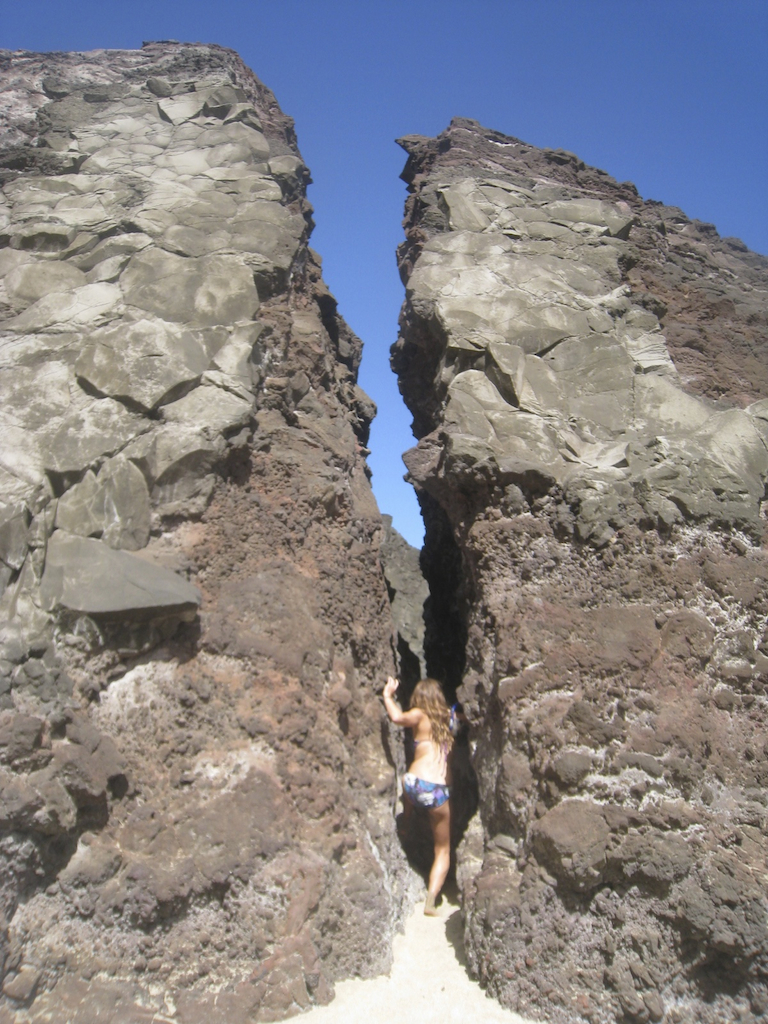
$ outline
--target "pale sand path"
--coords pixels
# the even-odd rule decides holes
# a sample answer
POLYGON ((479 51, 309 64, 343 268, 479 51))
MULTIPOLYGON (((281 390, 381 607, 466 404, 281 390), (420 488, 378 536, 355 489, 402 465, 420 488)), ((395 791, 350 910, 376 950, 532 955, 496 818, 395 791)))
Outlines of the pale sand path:
POLYGON ((317 1008, 294 1019, 302 1024, 349 1024, 354 1021, 362 1021, 366 1024, 466 1024, 470 1020, 482 1024, 533 1024, 533 1022, 501 1007, 497 1002, 487 997, 477 982, 471 980, 463 964, 462 928, 459 909, 444 902, 440 919, 424 917, 423 903, 419 903, 406 923, 405 934, 396 936, 393 945, 394 961, 390 975, 367 980, 355 979, 336 983, 336 998, 327 1006, 317 1008))

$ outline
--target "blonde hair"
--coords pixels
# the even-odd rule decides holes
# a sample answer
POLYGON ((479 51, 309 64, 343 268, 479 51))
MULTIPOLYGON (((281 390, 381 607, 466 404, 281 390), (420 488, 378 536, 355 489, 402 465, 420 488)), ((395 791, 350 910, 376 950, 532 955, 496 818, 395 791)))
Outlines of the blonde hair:
POLYGON ((430 721, 432 733, 432 740, 447 752, 451 749, 453 742, 453 737, 450 731, 450 711, 446 702, 440 683, 432 678, 426 678, 417 683, 410 700, 410 708, 417 708, 425 713, 430 721))

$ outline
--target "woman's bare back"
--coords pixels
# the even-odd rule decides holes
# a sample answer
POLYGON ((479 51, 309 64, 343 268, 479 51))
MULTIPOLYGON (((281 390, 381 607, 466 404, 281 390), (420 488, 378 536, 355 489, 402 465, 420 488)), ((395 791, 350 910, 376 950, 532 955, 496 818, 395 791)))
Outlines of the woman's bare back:
POLYGON ((419 711, 418 721, 412 727, 414 742, 414 756, 409 769, 411 773, 426 781, 450 786, 449 750, 443 748, 432 740, 432 728, 430 718, 423 712, 419 711))

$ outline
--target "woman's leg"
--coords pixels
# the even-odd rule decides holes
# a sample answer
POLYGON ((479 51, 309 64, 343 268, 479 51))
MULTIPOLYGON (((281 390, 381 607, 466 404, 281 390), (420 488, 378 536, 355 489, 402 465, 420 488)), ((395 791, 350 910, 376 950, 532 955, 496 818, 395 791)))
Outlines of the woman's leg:
POLYGON ((434 845, 434 858, 429 878, 428 889, 428 900, 424 913, 429 913, 434 905, 434 901, 440 892, 442 888, 450 866, 450 799, 438 808, 429 809, 429 816, 432 829, 434 845))

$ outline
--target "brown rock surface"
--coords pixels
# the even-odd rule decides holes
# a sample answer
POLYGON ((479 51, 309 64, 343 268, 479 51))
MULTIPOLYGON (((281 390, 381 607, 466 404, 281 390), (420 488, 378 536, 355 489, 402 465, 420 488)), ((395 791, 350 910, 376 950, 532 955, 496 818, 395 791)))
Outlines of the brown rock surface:
POLYGON ((768 906, 765 891, 768 828, 766 719, 768 579, 765 536, 768 261, 672 209, 640 199, 635 189, 561 151, 542 151, 462 119, 436 139, 406 137, 408 198, 400 266, 408 292, 392 360, 420 442, 405 458, 426 515, 425 571, 444 615, 427 629, 427 666, 457 686, 471 718, 481 822, 470 827, 459 854, 468 954, 472 968, 504 1005, 558 1022, 758 1020, 768 1012, 768 906))
POLYGON ((393 528, 391 517, 384 515, 385 534, 381 549, 382 564, 390 598, 393 620, 396 629, 399 660, 399 677, 403 693, 409 693, 417 681, 425 676, 424 644, 425 632, 425 605, 429 597, 429 590, 420 567, 420 551, 412 546, 393 528))
POLYGON ((392 826, 394 778, 377 690, 394 667, 392 621, 378 552, 383 529, 363 458, 373 403, 355 385, 362 345, 338 315, 307 240, 312 226, 305 169, 288 116, 234 53, 212 46, 162 43, 134 52, 1 55, 9 115, 0 150, 0 402, 3 436, 0 475, 0 961, 3 1022, 176 1020, 183 1024, 277 1020, 331 999, 336 979, 380 973, 391 963, 391 941, 413 885, 392 826))

